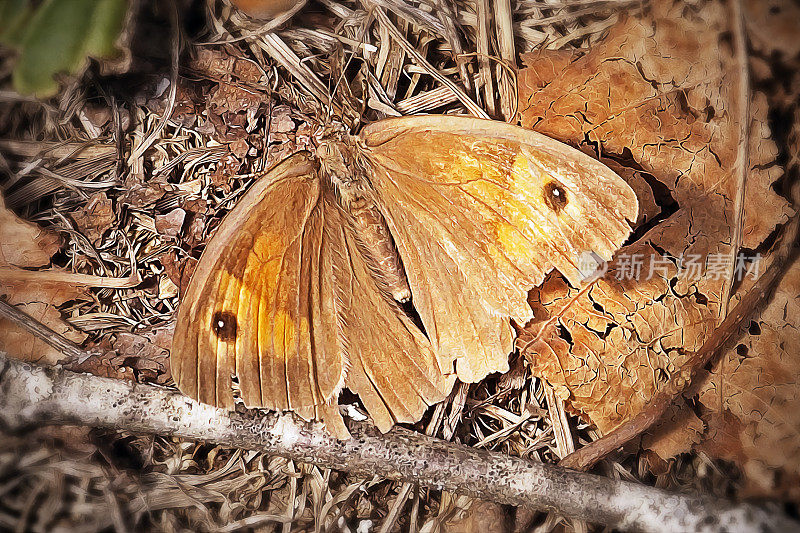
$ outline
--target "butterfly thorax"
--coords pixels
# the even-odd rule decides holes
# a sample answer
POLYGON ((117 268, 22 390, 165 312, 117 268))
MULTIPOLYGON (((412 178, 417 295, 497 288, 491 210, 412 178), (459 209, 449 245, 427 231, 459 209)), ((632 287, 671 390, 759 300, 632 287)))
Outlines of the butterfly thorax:
POLYGON ((403 264, 398 252, 385 218, 378 207, 366 178, 367 166, 350 144, 337 140, 330 140, 321 143, 317 151, 322 179, 334 187, 338 204, 347 215, 354 232, 360 252, 364 256, 373 272, 389 294, 398 302, 404 303, 410 300, 411 294, 403 264))

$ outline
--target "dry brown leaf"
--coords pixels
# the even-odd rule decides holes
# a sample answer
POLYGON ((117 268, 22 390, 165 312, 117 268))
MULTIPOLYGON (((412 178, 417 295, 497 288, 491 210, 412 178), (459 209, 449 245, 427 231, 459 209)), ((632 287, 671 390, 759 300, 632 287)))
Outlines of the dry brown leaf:
MULTIPOLYGON (((56 307, 68 301, 85 297, 85 289, 66 283, 36 283, 12 281, 0 278, 0 297, 35 319, 72 341, 81 343, 87 336, 66 323, 56 307)), ((29 222, 23 221, 6 208, 0 195, 0 266, 11 266, 23 268, 35 268, 48 265, 52 256, 59 248, 58 237, 29 222)), ((42 341, 34 337, 26 330, 4 318, 0 318, 0 350, 18 358, 52 365, 62 358, 63 354, 42 341)))
POLYGON ((167 347, 171 339, 172 327, 162 328, 143 334, 137 334, 125 332, 117 333, 112 341, 108 337, 92 347, 92 355, 82 362, 70 365, 69 369, 76 372, 86 372, 105 377, 153 382, 164 385, 170 378, 167 347))
POLYGON ((46 232, 36 225, 19 219, 13 212, 6 208, 2 195, 0 195, 0 265, 9 265, 24 268, 36 268, 49 265, 51 256, 59 249, 59 241, 56 235, 46 232))
MULTIPOLYGON (((68 301, 86 298, 85 288, 65 283, 23 283, 0 280, 0 294, 5 300, 33 318, 69 340, 79 344, 85 340, 87 335, 71 326, 63 320, 57 307, 68 301)), ((46 364, 55 364, 64 357, 63 353, 57 350, 18 325, 0 317, 0 350, 20 359, 46 364)))
POLYGON ((80 232, 84 234, 90 241, 96 245, 101 242, 105 232, 113 226, 116 219, 113 207, 112 200, 108 198, 105 192, 97 192, 90 197, 86 204, 79 209, 73 216, 73 218, 80 232))
POLYGON ((800 343, 800 259, 790 268, 770 303, 750 325, 747 333, 738 344, 726 353, 703 388, 699 399, 711 412, 709 428, 710 453, 736 461, 742 466, 751 491, 764 495, 781 494, 794 500, 800 499, 800 359, 797 354, 800 343), (732 417, 737 421, 738 431, 732 432, 728 426, 732 417), (723 440, 730 445, 722 447, 712 441, 723 440))
POLYGON ((300 2, 297 0, 232 0, 233 4, 248 15, 257 19, 265 20, 269 20, 280 14, 290 10, 300 2))
MULTIPOLYGON (((644 408, 648 401, 700 346, 716 325, 729 266, 733 205, 737 184, 735 167, 738 133, 736 88, 740 77, 729 39, 731 15, 722 4, 708 3, 688 10, 681 4, 654 3, 650 18, 626 20, 612 29, 608 38, 585 55, 543 52, 528 55, 519 76, 522 124, 575 145, 589 143, 638 167, 648 181, 659 210, 645 196, 643 206, 647 220, 638 241, 620 251, 607 276, 582 294, 568 286, 555 275, 530 295, 538 318, 521 337, 534 373, 549 380, 561 396, 605 433, 644 408)), ((755 93, 751 107, 750 156, 742 246, 754 250, 792 212, 787 202, 769 187, 783 172, 774 162, 777 150, 766 122, 766 99, 755 93)), ((659 439, 647 442, 665 458, 688 449, 697 439, 703 423, 688 409, 665 424, 659 439)))

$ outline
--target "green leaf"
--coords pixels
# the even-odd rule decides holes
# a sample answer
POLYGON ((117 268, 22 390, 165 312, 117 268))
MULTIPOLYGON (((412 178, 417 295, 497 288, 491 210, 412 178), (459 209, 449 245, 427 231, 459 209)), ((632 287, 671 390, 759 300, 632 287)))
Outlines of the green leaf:
POLYGON ((43 99, 56 94, 59 88, 54 76, 59 73, 74 74, 84 67, 88 57, 105 58, 113 56, 117 51, 114 44, 123 27, 127 4, 127 0, 46 0, 33 11, 30 0, 1 0, 0 9, 0 39, 20 50, 12 77, 15 89, 22 94, 32 94, 43 99), (11 18, 5 18, 7 12, 11 18))
POLYGON ((20 41, 20 32, 24 27, 24 23, 30 18, 31 12, 31 7, 28 0, 0 0, 0 43, 10 46, 17 46, 20 41))

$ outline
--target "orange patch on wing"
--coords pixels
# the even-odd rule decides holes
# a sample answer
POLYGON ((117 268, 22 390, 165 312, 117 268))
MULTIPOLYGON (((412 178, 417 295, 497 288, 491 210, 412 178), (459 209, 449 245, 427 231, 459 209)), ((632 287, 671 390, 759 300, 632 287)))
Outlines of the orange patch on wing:
POLYGON ((458 176, 463 179, 462 189, 473 198, 480 199, 474 209, 488 220, 494 218, 496 222, 492 225, 495 241, 500 246, 489 251, 495 257, 502 255, 516 261, 527 261, 531 244, 547 237, 544 226, 535 222, 547 210, 541 193, 544 186, 546 177, 541 166, 533 162, 537 154, 526 153, 515 143, 487 143, 475 140, 471 145, 472 150, 459 153, 459 159, 454 165, 458 176), (497 221, 494 212, 505 212, 506 216, 502 221, 497 221))

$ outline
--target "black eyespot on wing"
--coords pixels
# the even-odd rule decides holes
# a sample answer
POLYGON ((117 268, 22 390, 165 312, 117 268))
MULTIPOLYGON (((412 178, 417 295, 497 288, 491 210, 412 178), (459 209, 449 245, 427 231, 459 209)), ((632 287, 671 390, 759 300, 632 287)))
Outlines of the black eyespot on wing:
POLYGON ((229 342, 235 340, 237 332, 238 326, 236 315, 229 311, 218 311, 213 314, 211 326, 213 332, 219 339, 225 342, 229 342))
POLYGON ((543 198, 545 202, 555 213, 559 213, 568 203, 567 193, 563 187, 557 181, 551 181, 544 186, 543 194, 543 198))

